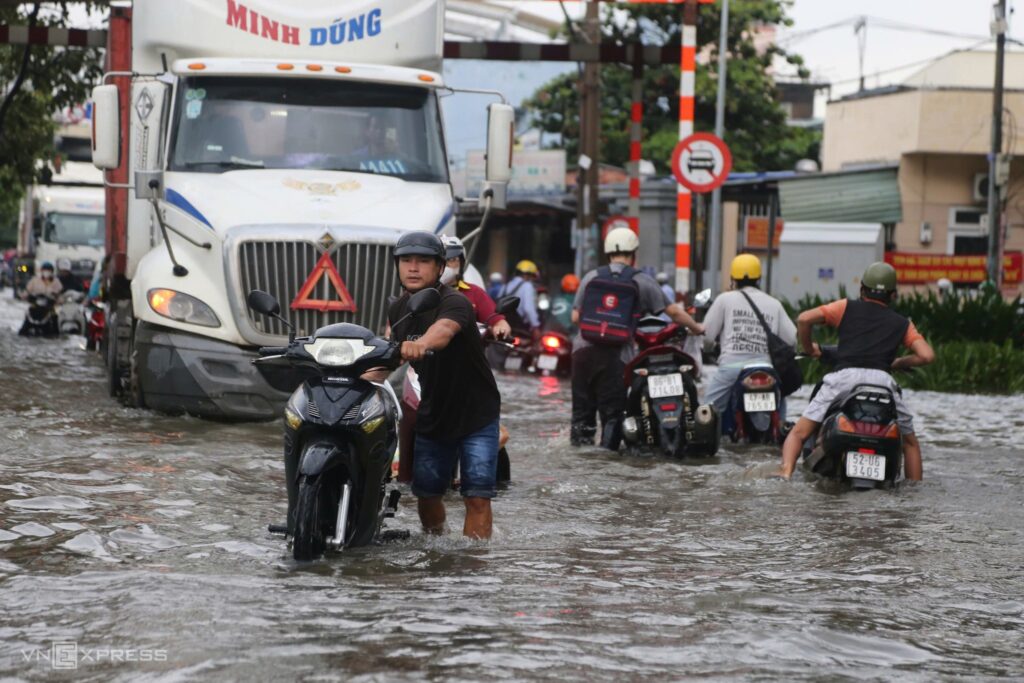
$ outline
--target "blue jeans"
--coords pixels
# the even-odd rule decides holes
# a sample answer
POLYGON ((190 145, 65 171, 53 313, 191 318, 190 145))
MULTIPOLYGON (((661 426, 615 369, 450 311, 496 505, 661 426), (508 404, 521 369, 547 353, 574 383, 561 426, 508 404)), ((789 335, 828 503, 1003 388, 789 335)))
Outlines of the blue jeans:
MULTIPOLYGON (((705 392, 704 402, 713 403, 719 415, 723 415, 729 410, 731 393, 743 370, 744 366, 719 366, 712 378, 705 392)), ((785 422, 787 418, 787 407, 786 398, 782 397, 779 407, 780 421, 785 422)), ((720 420, 720 425, 724 425, 724 420, 720 420)), ((753 363, 757 361, 749 361, 753 363)))
POLYGON ((499 421, 496 419, 477 431, 458 439, 450 441, 433 439, 419 434, 415 435, 412 487, 412 493, 419 498, 442 496, 450 487, 456 462, 460 463, 460 492, 463 497, 493 498, 496 493, 499 440, 499 421))

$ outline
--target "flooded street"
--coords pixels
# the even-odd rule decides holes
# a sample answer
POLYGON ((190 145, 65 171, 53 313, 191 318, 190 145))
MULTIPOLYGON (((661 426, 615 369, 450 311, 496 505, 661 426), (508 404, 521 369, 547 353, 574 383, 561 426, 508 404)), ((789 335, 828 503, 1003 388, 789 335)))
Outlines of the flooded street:
MULTIPOLYGON (((160 681, 165 680, 625 680, 703 677, 719 680, 936 679, 1024 676, 1024 451, 1024 399, 907 392, 925 449, 925 482, 893 492, 835 493, 797 476, 791 484, 758 476, 779 457, 774 449, 725 446, 717 459, 695 466, 568 447, 569 383, 531 377, 502 377, 505 421, 510 428, 513 484, 495 500, 496 537, 489 543, 468 542, 454 532, 435 540, 419 534, 413 498, 404 495, 398 517, 388 527, 414 530, 411 539, 299 567, 265 525, 285 519, 280 423, 229 425, 126 409, 107 397, 101 361, 79 349, 80 340, 24 341, 14 336, 23 311, 4 290, 0 303, 0 673, 26 680, 160 681), (49 659, 54 643, 75 643, 77 670, 56 670, 49 659)), ((449 498, 449 529, 461 529, 461 503, 449 498)), ((806 403, 807 387, 789 405, 795 415, 806 403)))

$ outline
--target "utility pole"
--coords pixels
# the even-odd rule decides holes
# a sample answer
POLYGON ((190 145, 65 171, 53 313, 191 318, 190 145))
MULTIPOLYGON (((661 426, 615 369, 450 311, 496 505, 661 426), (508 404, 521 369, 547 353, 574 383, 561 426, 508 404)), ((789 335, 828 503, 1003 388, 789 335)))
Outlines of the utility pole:
MULTIPOLYGON (((714 293, 717 293, 719 280, 718 272, 722 256, 721 249, 723 228, 722 223, 722 202, 721 187, 717 187, 713 190, 709 236, 707 272, 708 270, 708 282, 714 293)), ((718 63, 718 77, 715 124, 715 135, 720 139, 724 139, 724 121, 725 95, 727 80, 727 58, 729 15, 729 0, 722 0, 718 63)))
POLYGON ((1009 169, 1002 163, 1002 134, 1004 71, 1004 55, 1007 26, 1006 15, 1006 0, 998 0, 994 6, 994 15, 991 28, 996 37, 995 78, 993 94, 992 131, 989 164, 987 215, 989 235, 988 252, 988 280, 1000 289, 1002 276, 1002 258, 1000 206, 1000 196, 1001 188, 1008 179, 1001 178, 1000 174, 1009 169))
MULTIPOLYGON (((588 62, 584 65, 581 94, 580 131, 580 166, 578 195, 577 224, 581 236, 591 233, 597 222, 598 210, 599 161, 600 139, 600 95, 599 72, 600 66, 598 62, 588 62)), ((599 3, 593 0, 589 0, 586 4, 583 33, 588 43, 597 45, 600 41, 599 3)), ((584 271, 597 264, 583 263, 584 271)), ((600 245, 596 251, 600 254, 600 245)))

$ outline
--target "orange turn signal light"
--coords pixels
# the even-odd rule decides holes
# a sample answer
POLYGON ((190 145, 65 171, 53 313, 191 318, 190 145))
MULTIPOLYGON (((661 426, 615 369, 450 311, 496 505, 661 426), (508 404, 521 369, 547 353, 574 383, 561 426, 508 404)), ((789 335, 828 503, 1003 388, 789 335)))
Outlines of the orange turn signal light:
POLYGON ((294 69, 294 65, 289 63, 278 63, 276 69, 284 71, 290 71, 294 69))
POLYGON ((420 74, 418 77, 420 81, 427 82, 434 82, 435 80, 436 79, 432 76, 427 74, 420 74))
POLYGON ((350 67, 344 66, 336 66, 334 70, 338 73, 347 74, 347 73, 351 73, 352 69, 350 67))
POLYGON ((193 70, 203 70, 207 67, 204 63, 200 63, 192 63, 188 65, 188 69, 193 70))
POLYGON ((308 71, 317 72, 322 71, 323 67, 321 65, 315 64, 309 64, 305 66, 308 71))

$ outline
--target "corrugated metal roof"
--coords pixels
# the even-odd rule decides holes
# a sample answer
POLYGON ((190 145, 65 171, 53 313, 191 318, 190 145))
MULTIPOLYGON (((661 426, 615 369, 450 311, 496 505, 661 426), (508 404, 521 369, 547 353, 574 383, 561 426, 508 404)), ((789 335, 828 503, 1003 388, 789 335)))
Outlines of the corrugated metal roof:
POLYGON ((800 176, 778 181, 781 210, 781 217, 787 222, 798 221, 881 223, 895 223, 902 220, 900 196, 897 178, 898 167, 886 167, 877 169, 800 176))

